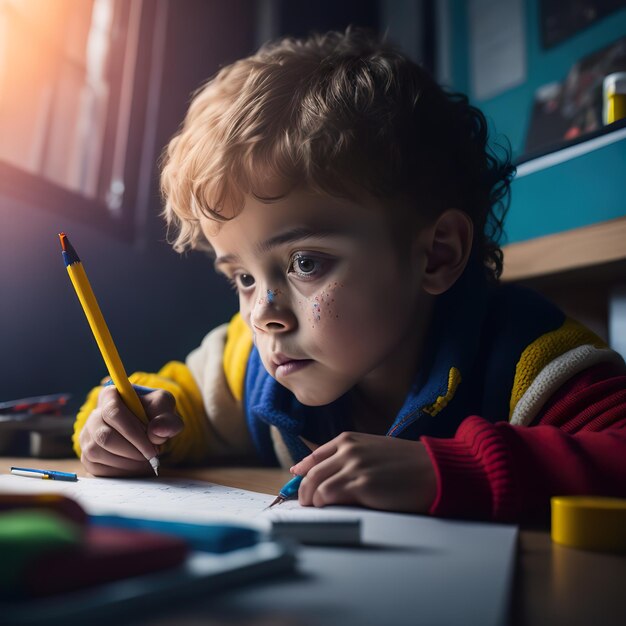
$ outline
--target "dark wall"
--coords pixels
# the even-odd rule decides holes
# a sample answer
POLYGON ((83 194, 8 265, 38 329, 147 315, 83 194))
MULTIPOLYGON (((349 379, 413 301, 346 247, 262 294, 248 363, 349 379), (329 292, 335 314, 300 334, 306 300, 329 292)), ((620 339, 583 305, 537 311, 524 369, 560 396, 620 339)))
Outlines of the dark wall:
POLYGON ((208 2, 201 0, 177 0, 169 2, 164 76, 161 88, 148 210, 140 225, 142 235, 131 244, 99 231, 87 221, 62 219, 42 206, 25 206, 0 195, 0 400, 64 391, 74 392, 77 401, 107 373, 62 263, 57 233, 65 230, 78 250, 128 372, 137 370, 154 371, 169 359, 183 359, 211 328, 224 321, 237 309, 231 289, 213 273, 211 260, 198 254, 180 257, 166 245, 158 193, 156 161, 160 152, 178 126, 186 110, 191 92, 221 66, 251 52, 254 44, 254 3, 250 1, 208 2))
POLYGON ((297 37, 306 36, 314 32, 324 32, 330 30, 336 30, 343 31, 349 25, 365 27, 374 31, 378 31, 380 23, 379 13, 380 13, 378 0, 319 0, 315 2, 295 2, 291 0, 282 0, 279 4, 278 28, 281 35, 288 35, 297 37))

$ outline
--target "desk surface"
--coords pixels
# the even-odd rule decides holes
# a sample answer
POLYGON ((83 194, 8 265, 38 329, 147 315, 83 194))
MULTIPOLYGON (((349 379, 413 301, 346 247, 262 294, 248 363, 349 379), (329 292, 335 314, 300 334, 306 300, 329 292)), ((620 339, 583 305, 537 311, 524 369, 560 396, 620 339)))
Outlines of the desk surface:
MULTIPOLYGON (((512 599, 510 623, 516 626, 534 625, 566 626, 587 625, 593 623, 621 626, 626 623, 626 604, 623 599, 624 585, 626 578, 626 555, 607 554, 569 549, 553 544, 547 531, 522 529, 512 599)), ((211 468, 177 470, 169 469, 162 470, 165 475, 198 479, 263 493, 275 494, 289 476, 286 471, 275 469, 240 467, 217 467, 211 468)), ((2 465, 39 466, 87 475, 77 460, 50 460, 15 458, 2 458, 2 465)), ((170 622, 160 620, 159 625, 164 626, 170 622)), ((284 626, 297 626, 289 620, 284 626)))

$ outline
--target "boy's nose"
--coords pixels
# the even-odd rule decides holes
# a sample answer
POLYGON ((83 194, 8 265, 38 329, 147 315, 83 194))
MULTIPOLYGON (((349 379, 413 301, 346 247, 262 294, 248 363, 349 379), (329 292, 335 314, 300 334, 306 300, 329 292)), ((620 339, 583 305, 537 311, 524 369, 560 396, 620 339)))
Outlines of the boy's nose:
POLYGON ((254 327, 261 332, 285 332, 291 330, 295 327, 296 319, 286 297, 278 290, 267 290, 266 295, 258 299, 252 311, 251 320, 254 327))

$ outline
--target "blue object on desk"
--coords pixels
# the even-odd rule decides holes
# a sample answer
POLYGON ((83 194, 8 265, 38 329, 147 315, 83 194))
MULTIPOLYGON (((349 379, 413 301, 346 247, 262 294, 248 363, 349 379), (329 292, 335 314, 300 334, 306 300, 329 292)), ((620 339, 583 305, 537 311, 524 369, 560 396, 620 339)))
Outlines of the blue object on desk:
POLYGON ((45 470, 33 468, 26 468, 11 466, 11 474, 27 477, 55 480, 68 481, 77 482, 77 476, 75 473, 71 473, 53 470, 45 470))
POLYGON ((205 552, 216 553, 224 553, 256 545, 261 539, 261 533, 256 529, 243 526, 224 524, 202 524, 126 517, 115 515, 90 515, 90 521, 91 525, 132 529, 168 534, 183 538, 192 549, 205 552))

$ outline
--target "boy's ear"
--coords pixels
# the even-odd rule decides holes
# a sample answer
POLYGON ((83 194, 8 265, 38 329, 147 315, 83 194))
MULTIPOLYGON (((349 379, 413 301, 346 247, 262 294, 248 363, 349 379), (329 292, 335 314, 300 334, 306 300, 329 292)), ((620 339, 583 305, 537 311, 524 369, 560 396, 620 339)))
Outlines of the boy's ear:
POLYGON ((471 252, 473 237, 473 224, 466 212, 456 209, 448 209, 441 214, 432 226, 426 229, 425 233, 426 237, 425 246, 426 264, 422 284, 423 290, 432 295, 440 295, 449 289, 461 275, 465 268, 471 252))

